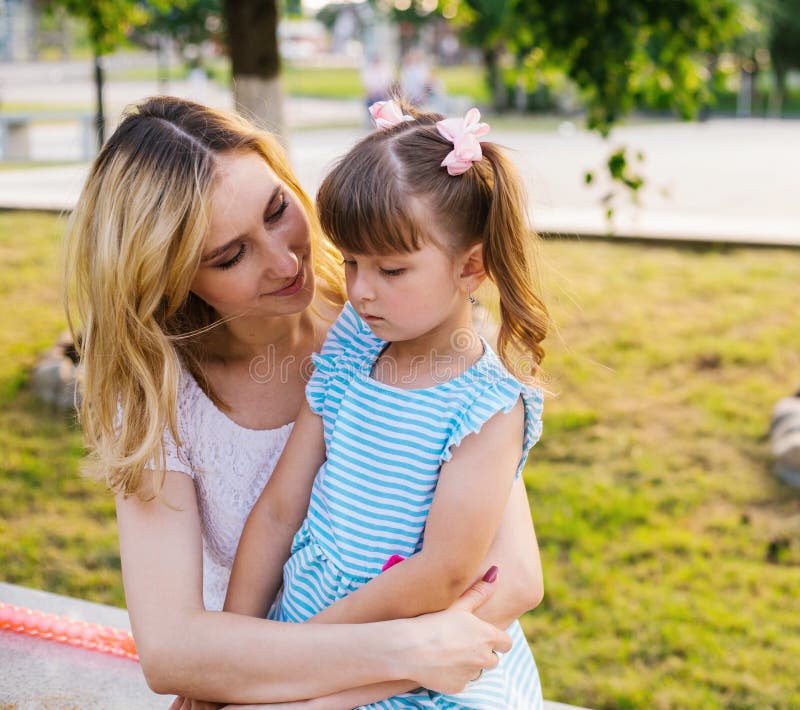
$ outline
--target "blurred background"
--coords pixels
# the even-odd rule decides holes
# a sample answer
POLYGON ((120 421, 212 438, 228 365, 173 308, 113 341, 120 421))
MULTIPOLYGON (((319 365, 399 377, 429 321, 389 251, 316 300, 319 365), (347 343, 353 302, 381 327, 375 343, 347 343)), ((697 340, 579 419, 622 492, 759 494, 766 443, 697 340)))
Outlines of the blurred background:
POLYGON ((543 236, 540 269, 555 325, 544 362, 549 387, 544 436, 524 473, 545 564, 546 600, 522 621, 540 667, 546 697, 594 708, 800 708, 796 660, 800 655, 800 490, 774 474, 768 431, 772 406, 800 386, 800 257, 800 0, 607 0, 590 3, 554 3, 529 0, 369 0, 362 2, 215 0, 0 0, 0 580, 124 607, 112 497, 79 475, 83 441, 70 409, 76 358, 63 334, 58 264, 63 225, 98 146, 113 130, 126 106, 160 92, 238 111, 280 135, 302 183, 312 196, 329 165, 369 128, 367 104, 400 90, 419 106, 454 116, 478 105, 496 140, 509 148, 528 186, 532 224, 543 236))

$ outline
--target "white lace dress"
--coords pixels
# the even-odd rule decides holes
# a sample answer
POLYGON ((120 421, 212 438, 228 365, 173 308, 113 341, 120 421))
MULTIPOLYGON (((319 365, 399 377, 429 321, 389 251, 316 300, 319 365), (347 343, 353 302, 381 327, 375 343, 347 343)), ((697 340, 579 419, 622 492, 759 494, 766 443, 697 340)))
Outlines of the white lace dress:
POLYGON ((238 425, 215 406, 188 372, 184 372, 178 398, 178 431, 182 446, 178 449, 171 435, 165 434, 167 469, 187 474, 194 479, 199 505, 203 539, 203 585, 205 607, 209 610, 222 610, 232 564, 246 518, 269 478, 291 432, 292 423, 270 430, 253 430, 238 425))

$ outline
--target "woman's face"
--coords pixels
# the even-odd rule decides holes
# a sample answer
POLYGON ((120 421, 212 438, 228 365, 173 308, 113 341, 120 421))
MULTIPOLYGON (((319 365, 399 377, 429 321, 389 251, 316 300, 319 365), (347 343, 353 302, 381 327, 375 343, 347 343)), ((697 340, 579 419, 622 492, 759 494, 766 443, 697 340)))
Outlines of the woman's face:
POLYGON ((258 154, 250 151, 232 151, 217 155, 217 175, 211 198, 211 222, 200 265, 191 290, 224 317, 246 315, 270 317, 300 312, 308 306, 313 298, 314 282, 309 221, 304 208, 290 188, 284 184, 258 154))

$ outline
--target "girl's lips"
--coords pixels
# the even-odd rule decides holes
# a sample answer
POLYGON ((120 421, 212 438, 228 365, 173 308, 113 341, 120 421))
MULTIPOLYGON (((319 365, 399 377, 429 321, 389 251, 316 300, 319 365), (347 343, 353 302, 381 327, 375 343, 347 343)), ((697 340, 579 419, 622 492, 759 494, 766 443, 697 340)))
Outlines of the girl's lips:
POLYGON ((301 290, 305 284, 305 263, 303 262, 298 272, 293 281, 286 286, 276 291, 264 295, 273 296, 290 296, 295 294, 301 290))

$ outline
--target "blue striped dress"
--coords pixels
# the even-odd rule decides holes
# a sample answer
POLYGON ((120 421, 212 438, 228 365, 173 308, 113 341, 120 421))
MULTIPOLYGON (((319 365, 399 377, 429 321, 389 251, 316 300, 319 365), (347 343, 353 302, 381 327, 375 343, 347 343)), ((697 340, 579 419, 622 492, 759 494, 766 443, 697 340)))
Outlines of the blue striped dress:
MULTIPOLYGON (((329 335, 322 353, 314 357, 315 369, 305 391, 311 409, 323 418, 327 459, 315 478, 307 517, 293 540, 291 556, 284 568, 283 593, 269 617, 283 621, 302 622, 376 577, 391 555, 411 556, 422 549, 424 527, 437 484, 440 466, 452 457, 452 449, 499 411, 509 411, 522 396, 525 407, 525 435, 517 476, 541 431, 542 393, 515 380, 488 345, 477 363, 459 375, 426 389, 402 389, 371 378, 374 363, 387 343, 377 338, 348 303, 329 335)), ((542 706, 542 694, 536 665, 518 621, 508 629, 514 643, 512 650, 502 656, 499 665, 455 696, 419 689, 366 707, 371 709, 432 708, 469 708, 534 710, 542 706)))

